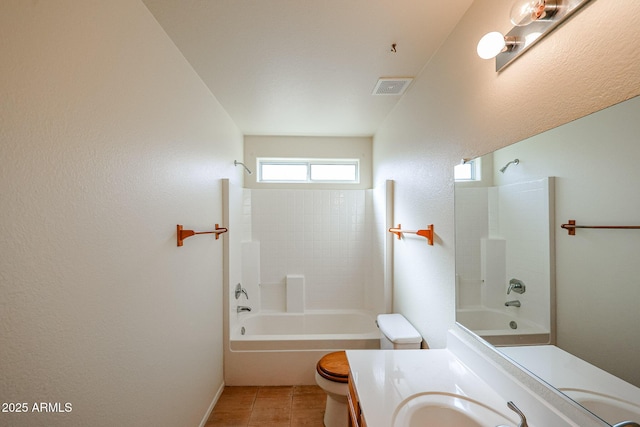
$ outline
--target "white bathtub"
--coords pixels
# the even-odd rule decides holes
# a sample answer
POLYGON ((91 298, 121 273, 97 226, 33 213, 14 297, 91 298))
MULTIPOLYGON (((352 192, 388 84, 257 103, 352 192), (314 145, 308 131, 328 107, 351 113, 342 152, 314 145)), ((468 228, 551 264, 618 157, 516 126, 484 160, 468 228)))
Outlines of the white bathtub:
POLYGON ((379 348, 380 333, 375 323, 375 314, 362 311, 310 311, 302 314, 294 313, 241 313, 237 315, 235 324, 230 332, 229 346, 225 362, 225 382, 229 385, 286 385, 315 384, 315 365, 322 356, 332 351, 350 349, 374 349, 379 348))
POLYGON ((548 329, 529 320, 521 318, 511 311, 491 309, 482 307, 476 308, 467 308, 457 309, 456 314, 456 321, 490 343, 497 346, 514 345, 523 345, 546 344, 550 343, 550 333, 548 329))
POLYGON ((372 344, 379 343, 379 331, 375 323, 375 316, 366 312, 352 311, 332 311, 328 312, 307 312, 302 314, 280 313, 269 313, 241 315, 238 323, 232 332, 230 343, 231 350, 264 351, 297 349, 302 350, 324 349, 328 350, 350 348, 371 348, 372 344))

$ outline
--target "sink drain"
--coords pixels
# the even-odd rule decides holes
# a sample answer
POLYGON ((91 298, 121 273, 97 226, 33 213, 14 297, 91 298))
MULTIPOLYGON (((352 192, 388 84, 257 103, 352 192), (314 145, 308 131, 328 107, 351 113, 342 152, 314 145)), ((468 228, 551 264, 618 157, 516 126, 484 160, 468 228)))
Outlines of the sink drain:
POLYGON ((245 335, 246 331, 245 327, 241 327, 241 335, 245 335))
POLYGON ((513 329, 517 329, 518 327, 517 322, 515 321, 511 321, 509 324, 510 328, 513 329))

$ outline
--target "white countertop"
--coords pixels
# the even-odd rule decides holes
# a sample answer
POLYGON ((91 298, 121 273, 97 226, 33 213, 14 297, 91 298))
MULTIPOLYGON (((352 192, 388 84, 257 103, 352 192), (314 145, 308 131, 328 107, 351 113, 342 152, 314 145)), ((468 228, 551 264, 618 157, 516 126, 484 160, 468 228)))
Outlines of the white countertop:
POLYGON ((419 393, 430 392, 450 393, 460 395, 492 405, 501 410, 506 407, 506 401, 501 397, 483 380, 463 364, 453 353, 446 349, 432 349, 428 350, 346 350, 351 371, 366 421, 369 427, 388 427, 392 425, 395 411, 403 401, 419 393))
POLYGON ((516 347, 503 347, 499 350, 522 366, 584 406, 609 423, 613 424, 626 420, 640 421, 640 389, 577 357, 555 346, 549 345, 516 347))
POLYGON ((575 389, 592 390, 597 392, 640 403, 640 389, 577 357, 555 346, 549 345, 514 347, 501 347, 500 351, 522 366, 558 389, 575 389))

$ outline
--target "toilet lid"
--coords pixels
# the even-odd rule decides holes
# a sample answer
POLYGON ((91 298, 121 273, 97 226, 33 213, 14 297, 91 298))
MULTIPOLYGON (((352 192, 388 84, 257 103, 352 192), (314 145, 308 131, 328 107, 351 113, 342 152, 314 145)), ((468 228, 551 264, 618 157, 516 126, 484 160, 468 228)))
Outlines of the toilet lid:
POLYGON ((322 377, 335 382, 346 383, 348 382, 349 366, 345 351, 339 351, 337 352, 333 352, 323 356, 317 364, 317 371, 322 377))

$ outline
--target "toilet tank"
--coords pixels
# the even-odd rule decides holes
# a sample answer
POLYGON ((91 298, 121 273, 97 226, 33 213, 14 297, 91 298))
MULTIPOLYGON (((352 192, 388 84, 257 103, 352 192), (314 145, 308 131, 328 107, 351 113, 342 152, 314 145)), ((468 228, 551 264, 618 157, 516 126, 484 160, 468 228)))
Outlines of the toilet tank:
POLYGON ((421 347, 422 337, 413 326, 408 321, 405 317, 400 314, 381 314, 377 316, 377 323, 382 335, 380 339, 380 345, 381 349, 418 349, 421 347))

